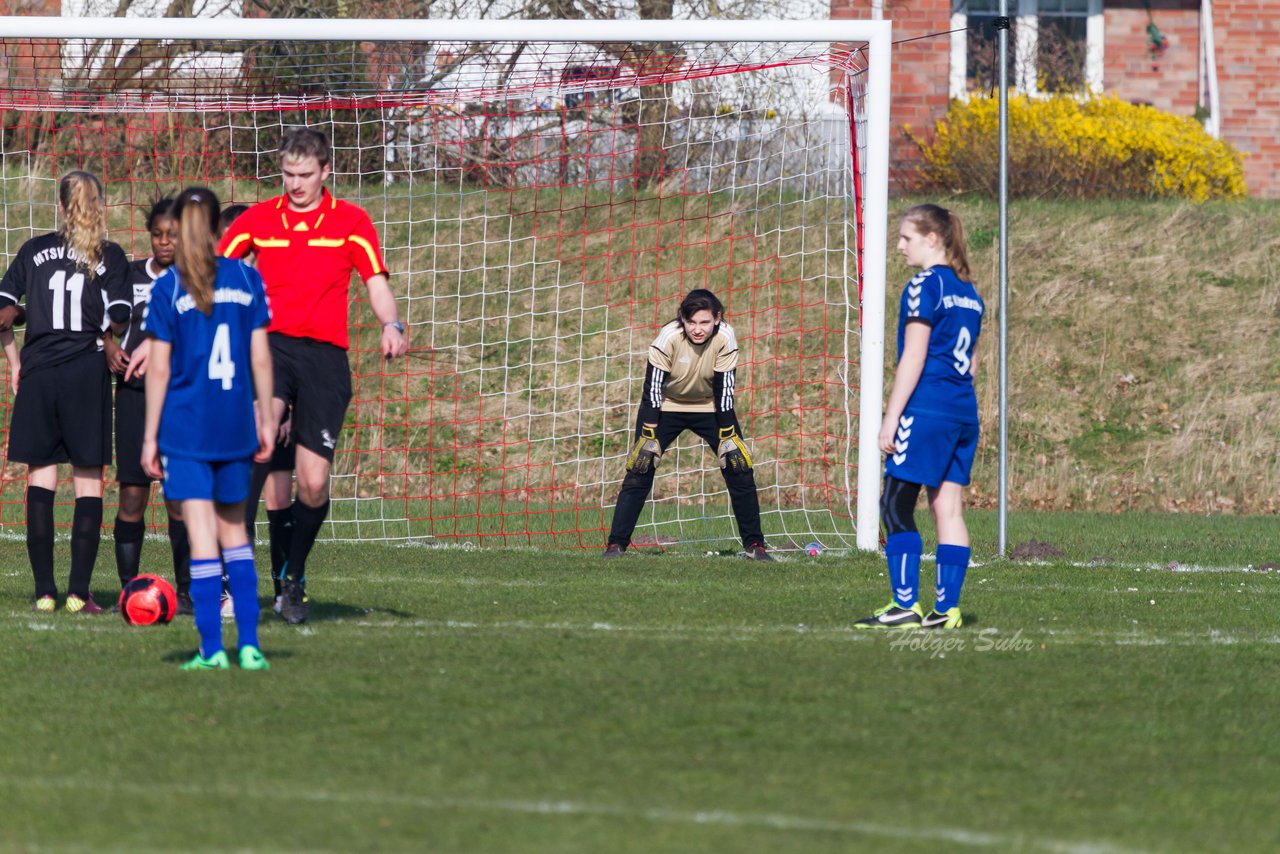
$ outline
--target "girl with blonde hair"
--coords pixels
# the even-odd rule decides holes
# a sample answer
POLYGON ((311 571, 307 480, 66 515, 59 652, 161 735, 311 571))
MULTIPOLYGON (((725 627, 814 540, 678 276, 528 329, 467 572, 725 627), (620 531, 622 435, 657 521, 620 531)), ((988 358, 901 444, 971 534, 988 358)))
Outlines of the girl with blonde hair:
POLYGON ((112 460, 112 402, 109 373, 98 339, 107 319, 117 336, 128 325, 131 303, 127 282, 129 263, 121 247, 107 239, 105 198, 101 182, 92 173, 72 170, 59 181, 59 229, 24 242, 0 283, 0 343, 9 361, 14 400, 9 436, 8 459, 28 466, 26 498, 27 548, 35 583, 35 611, 48 613, 56 610, 58 593, 53 562, 54 499, 60 463, 71 462, 75 497, 71 536, 71 565, 65 607, 71 613, 101 614, 90 593, 90 582, 100 542, 103 468, 112 460), (11 320, 24 309, 27 326, 20 354, 15 341, 11 320))

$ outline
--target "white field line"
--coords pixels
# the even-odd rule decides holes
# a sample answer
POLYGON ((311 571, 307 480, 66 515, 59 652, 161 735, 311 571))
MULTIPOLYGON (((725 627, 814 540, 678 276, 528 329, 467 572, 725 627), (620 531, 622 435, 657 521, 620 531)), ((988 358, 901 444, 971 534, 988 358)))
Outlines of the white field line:
MULTIPOLYGON (((1204 596, 1204 590, 1189 586, 1169 587, 1160 587, 1146 586, 1147 582, 1142 582, 1142 587, 1130 586, 1139 583, 1136 579, 1131 581, 1129 586, 1123 587, 1116 585, 1106 590, 1095 584, 1077 584, 1055 583, 1033 584, 1004 584, 998 579, 983 578, 966 581, 966 591, 972 591, 978 585, 991 585, 983 589, 1005 592, 1034 592, 1043 591, 1066 592, 1093 592, 1112 595, 1125 595, 1130 594, 1139 597, 1150 594, 1187 595, 1204 596)), ((1245 582, 1240 582, 1241 587, 1235 592, 1252 596, 1265 596, 1280 595, 1280 585, 1274 588, 1257 586, 1244 589, 1245 582)))
MULTIPOLYGON (((373 584, 411 584, 426 586, 450 586, 512 588, 556 588, 564 585, 561 580, 509 579, 481 576, 464 576, 410 575, 392 576, 364 573, 339 576, 322 576, 322 584, 361 586, 373 584)), ((980 577, 971 566, 965 590, 972 590, 975 586, 990 584, 1002 591, 1034 591, 1047 590, 1070 591, 1098 589, 1098 579, 1083 579, 1077 584, 1054 582, 1019 584, 1006 584, 1000 578, 980 577)), ((667 578, 614 576, 594 578, 592 586, 613 587, 680 588, 689 586, 690 582, 679 578, 667 578)), ((1201 596, 1204 591, 1189 586, 1156 588, 1143 587, 1141 592, 1194 593, 1201 596)), ((1109 592, 1138 591, 1131 585, 1139 583, 1136 578, 1119 577, 1111 580, 1116 586, 1109 592)), ((1280 592, 1280 583, 1276 588, 1256 587, 1250 589, 1250 593, 1269 595, 1280 592)), ((1153 580, 1168 582, 1170 578, 1156 575, 1153 580)))
POLYGON ((0 787, 118 793, 155 799, 174 794, 193 798, 224 797, 259 802, 264 799, 301 803, 397 806, 428 810, 463 810, 485 813, 559 817, 600 817, 647 821, 654 824, 757 828, 797 833, 845 834, 850 836, 939 842, 981 848, 1011 848, 1072 854, 1132 854, 1137 851, 1102 842, 1089 841, 1079 842, 1028 838, 1021 835, 991 833, 960 828, 926 827, 828 819, 773 813, 748 813, 715 809, 695 811, 559 800, 488 799, 423 796, 395 792, 306 790, 210 784, 111 782, 78 779, 0 776, 0 787))
MULTIPOLYGON (((996 589, 1002 592, 1097 592, 1117 595, 1150 596, 1202 596, 1204 591, 1191 586, 1169 587, 1148 586, 1149 582, 1135 579, 1117 579, 1111 590, 1103 590, 1094 582, 1082 579, 1078 584, 1055 582, 1023 584, 1008 584, 999 579, 971 575, 966 583, 966 590, 996 589), (1131 586, 1141 583, 1141 587, 1131 586)), ((488 578, 484 577, 402 576, 389 576, 373 574, 359 574, 342 576, 326 576, 321 583, 326 586, 343 587, 368 587, 378 585, 402 585, 407 583, 425 587, 443 587, 447 586, 504 589, 557 589, 562 583, 554 580, 488 578)), ((604 588, 639 588, 650 589, 687 587, 689 582, 677 578, 661 579, 651 577, 637 578, 614 577, 596 579, 592 584, 604 588)), ((1250 596, 1280 596, 1280 584, 1273 588, 1264 586, 1243 587, 1236 592, 1250 596)), ((2 572, 0 576, 27 578, 29 570, 2 572)))
MULTIPOLYGON (((1016 566, 1041 567, 1066 566, 1091 569, 1101 572, 1110 571, 1145 571, 1163 573, 1188 574, 1242 573, 1265 575, 1275 572, 1273 569, 1248 566, 1219 566, 1196 564, 1184 564, 1174 561, 1165 564, 1112 562, 1026 560, 1017 562, 1016 566)), ((993 561, 972 562, 970 568, 1012 566, 1016 564, 993 561)))
MULTIPOLYGON (((360 628, 392 631, 407 630, 421 634, 438 636, 468 632, 487 633, 555 632, 561 633, 634 635, 659 640, 702 640, 712 642, 752 642, 792 636, 830 642, 858 642, 879 641, 889 644, 911 632, 858 630, 847 626, 828 627, 790 626, 698 627, 625 625, 603 622, 585 623, 510 621, 487 622, 450 620, 415 620, 359 620, 352 623, 360 628)), ((1260 635, 1210 629, 1198 632, 1151 633, 1135 629, 1109 630, 1078 630, 1040 626, 1001 631, 995 627, 977 627, 957 632, 918 632, 921 636, 931 638, 953 637, 975 642, 984 637, 993 642, 1017 637, 1057 644, 1170 645, 1183 646, 1256 644, 1280 645, 1280 633, 1260 635)))
MULTIPOLYGON (((1050 561, 1036 559, 1014 563, 1001 560, 971 561, 969 572, 1030 567, 1046 568, 1064 566, 1094 570, 1099 573, 1114 572, 1146 572, 1177 575, 1214 574, 1229 574, 1280 575, 1280 570, 1252 566, 1220 566, 1200 564, 1185 564, 1174 561, 1165 564, 1147 563, 1072 561, 1050 561)), ((414 580, 429 584, 467 584, 521 587, 551 586, 557 583, 530 579, 489 579, 484 577, 420 576, 414 580)), ((339 575, 326 576, 326 581, 355 583, 378 582, 404 582, 407 576, 380 576, 363 574, 339 575)), ((781 564, 808 562, 815 560, 798 554, 774 552, 775 560, 781 564)), ((521 549, 511 548, 491 550, 491 556, 514 552, 545 555, 546 550, 530 547, 521 549)), ((620 567, 634 566, 630 561, 643 560, 644 564, 635 568, 658 568, 658 556, 646 556, 642 558, 629 558, 620 567)), ((630 586, 638 581, 626 577, 616 578, 601 577, 596 580, 605 585, 617 583, 630 586)), ((839 555, 816 559, 829 564, 832 571, 839 571, 843 566, 839 555)), ((737 564, 743 559, 738 555, 718 555, 710 559, 724 561, 728 564, 737 564)), ((0 532, 0 541, 24 542, 25 536, 0 532)), ((645 577, 642 582, 647 585, 684 583, 677 580, 668 581, 645 577)), ((705 562, 707 555, 673 553, 672 558, 695 558, 705 562)), ((11 570, 1 574, 13 577, 29 575, 29 570, 11 570)), ((926 564, 935 562, 935 555, 926 553, 921 556, 926 564)), ((457 550, 483 554, 486 550, 457 548, 457 550)), ((412 544, 393 545, 387 548, 409 548, 412 544)), ((163 541, 166 537, 149 535, 148 539, 163 541)), ((578 556, 588 557, 592 552, 582 551, 578 556)), ((61 538, 69 543, 69 535, 61 538)))
MULTIPOLYGON (((1185 574, 1239 573, 1267 575, 1278 570, 1252 566, 1222 566, 1171 561, 1164 563, 1142 562, 1029 559, 1014 561, 997 558, 971 561, 970 571, 985 568, 1047 567, 1063 566, 1094 569, 1098 571, 1143 571, 1185 574)), ((407 541, 368 541, 369 545, 382 545, 389 549, 425 549, 433 551, 466 552, 476 555, 527 554, 536 555, 556 551, 571 553, 576 557, 588 557, 597 553, 594 549, 552 550, 536 546, 512 546, 490 549, 478 547, 473 544, 425 543, 411 540, 407 541)), ((780 563, 821 561, 836 564, 854 552, 832 548, 825 551, 823 557, 815 559, 802 554, 799 550, 773 551, 774 556, 780 563)), ((742 561, 740 554, 713 554, 695 549, 688 551, 673 551, 670 557, 706 560, 710 557, 729 562, 742 561)), ((0 541, 25 543, 25 532, 12 528, 0 529, 0 541)), ((146 540, 158 542, 167 541, 166 535, 148 533, 146 540)), ((54 540, 60 543, 71 541, 69 533, 57 532, 54 540)), ((627 559, 650 561, 659 559, 659 554, 627 559)), ((360 544, 358 540, 339 540, 320 543, 334 542, 343 545, 360 544)), ((933 563, 935 554, 926 552, 921 556, 926 563, 933 563)))
MULTIPOLYGON (((1050 625, 1022 626, 1012 630, 992 626, 972 627, 954 632, 910 632, 858 630, 848 626, 773 625, 769 626, 688 626, 634 625, 605 622, 563 622, 400 619, 343 619, 313 623, 292 631, 302 635, 319 636, 331 629, 354 627, 364 630, 409 633, 427 638, 467 634, 574 634, 584 636, 628 636, 660 642, 757 643, 794 637, 821 642, 882 643, 894 650, 893 642, 913 636, 934 640, 953 639, 971 647, 1002 651, 1031 652, 1057 645, 1187 646, 1280 645, 1280 633, 1259 634, 1219 629, 1167 633, 1143 631, 1140 627, 1111 630, 1075 629, 1050 625)), ((26 623, 25 629, 34 632, 117 633, 119 627, 111 619, 62 615, 38 618, 28 613, 11 613, 0 617, 11 624, 26 623)))
MULTIPOLYGON (((1196 574, 1239 573, 1266 575, 1278 572, 1273 569, 1252 566, 1222 566, 1171 561, 1166 563, 1113 561, 1021 560, 1015 562, 999 559, 971 560, 970 572, 981 568, 1002 569, 1014 569, 1024 567, 1050 567, 1065 566, 1105 571, 1143 571, 1163 573, 1196 574)), ((851 553, 828 549, 821 558, 811 558, 796 551, 773 551, 773 555, 778 563, 829 563, 836 570, 851 553)), ((669 555, 674 559, 722 560, 735 563, 742 560, 739 554, 716 554, 697 552, 673 552, 669 555)), ((646 568, 659 566, 662 555, 646 555, 634 557, 628 556, 620 566, 624 568, 632 565, 630 561, 641 560, 646 568)), ((512 552, 528 554, 545 554, 548 550, 535 547, 512 547, 492 550, 493 554, 512 552)), ((473 547, 450 547, 445 550, 467 551, 477 556, 485 554, 487 550, 473 547)), ((412 543, 388 544, 388 548, 422 548, 412 543)), ((927 552, 921 555, 925 563, 935 563, 935 555, 927 552)), ((596 553, 591 550, 578 550, 574 556, 591 557, 596 553)))

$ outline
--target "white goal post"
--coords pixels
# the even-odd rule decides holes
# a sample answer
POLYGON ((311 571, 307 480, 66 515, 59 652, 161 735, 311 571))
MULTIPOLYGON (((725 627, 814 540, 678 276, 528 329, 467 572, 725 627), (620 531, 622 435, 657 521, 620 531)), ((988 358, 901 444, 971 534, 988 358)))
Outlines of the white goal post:
MULTIPOLYGON (((811 224, 799 213, 798 225, 783 223, 763 237, 755 235, 748 239, 738 232, 735 223, 750 218, 753 199, 765 198, 759 187, 766 187, 773 208, 802 208, 808 199, 806 188, 820 185, 839 188, 834 192, 828 190, 827 208, 843 207, 848 216, 838 239, 854 246, 821 246, 824 317, 831 319, 822 328, 832 339, 842 334, 848 365, 856 365, 857 376, 843 376, 837 363, 818 369, 829 376, 808 377, 812 381, 837 386, 850 401, 843 411, 849 425, 841 440, 857 450, 832 446, 833 437, 841 435, 820 428, 817 439, 823 450, 816 455, 801 449, 811 429, 804 425, 805 413, 789 411, 806 406, 804 396, 796 392, 794 401, 783 399, 788 383, 774 378, 771 392, 776 399, 776 424, 797 420, 795 443, 775 441, 771 446, 779 456, 794 456, 800 469, 821 467, 827 455, 850 455, 850 464, 834 467, 830 478, 854 481, 841 488, 838 483, 817 482, 808 474, 782 474, 780 465, 769 482, 777 489, 779 512, 794 510, 809 519, 817 513, 805 503, 804 496, 817 490, 853 498, 847 514, 834 515, 853 518, 856 548, 875 550, 879 544, 878 506, 882 460, 876 444, 883 401, 884 354, 885 355, 886 250, 887 249, 891 24, 883 20, 768 21, 652 21, 652 20, 582 21, 582 20, 386 20, 386 19, 304 20, 304 19, 243 19, 244 18, 176 19, 176 18, 58 18, 58 17, 0 17, 0 39, 9 44, 50 40, 60 45, 117 40, 121 44, 164 44, 178 42, 191 45, 219 42, 263 43, 539 43, 548 45, 641 44, 780 44, 822 45, 826 54, 782 60, 771 56, 737 62, 756 70, 785 65, 802 68, 807 63, 834 78, 827 54, 840 54, 831 45, 854 46, 864 75, 855 106, 853 95, 842 103, 834 95, 825 100, 846 116, 847 144, 852 160, 848 175, 833 185, 829 175, 792 180, 787 162, 805 156, 796 146, 793 139, 811 139, 781 128, 758 133, 760 127, 775 118, 775 107, 730 100, 726 94, 723 104, 705 101, 713 106, 698 118, 711 120, 719 116, 734 123, 732 131, 709 139, 681 139, 679 143, 691 150, 696 147, 710 159, 701 172, 689 165, 679 175, 659 173, 664 180, 654 182, 659 198, 681 180, 686 193, 726 199, 728 220, 715 220, 728 234, 713 233, 710 224, 695 248, 701 264, 692 263, 673 274, 658 262, 652 277, 659 292, 642 303, 632 296, 631 311, 636 318, 633 335, 626 339, 642 356, 657 319, 669 313, 676 283, 686 290, 697 273, 710 283, 718 283, 719 269, 730 262, 712 258, 705 245, 723 242, 730 258, 745 243, 759 256, 764 241, 782 240, 776 234, 797 230, 806 235, 811 224), (843 294, 843 316, 833 313, 839 307, 832 294, 843 294), (770 150, 759 139, 768 136, 774 145, 770 150), (715 175, 732 175, 718 184, 715 175), (756 153, 743 153, 750 144, 756 153), (782 166, 768 164, 781 160, 782 166)), ((582 519, 581 507, 609 504, 603 497, 608 490, 596 470, 609 472, 621 479, 617 445, 629 435, 629 416, 636 399, 616 396, 603 405, 601 416, 608 424, 600 429, 599 441, 590 443, 591 451, 582 450, 584 444, 581 427, 560 425, 573 404, 565 402, 570 389, 576 388, 581 396, 583 389, 634 389, 640 373, 629 364, 604 363, 598 381, 578 374, 567 383, 561 375, 566 364, 564 357, 547 364, 544 373, 536 363, 539 350, 551 346, 534 320, 509 335, 516 337, 497 343, 475 341, 478 376, 498 370, 497 364, 487 367, 491 361, 524 359, 535 364, 522 375, 528 383, 521 389, 507 361, 497 387, 477 394, 524 396, 530 403, 502 410, 502 425, 525 419, 531 426, 526 442, 536 445, 548 434, 566 448, 565 443, 578 442, 577 470, 591 469, 592 475, 580 475, 577 480, 559 471, 542 478, 538 472, 550 471, 556 461, 518 447, 514 440, 501 445, 501 463, 485 464, 494 443, 486 441, 484 416, 476 433, 475 453, 458 451, 465 444, 461 421, 450 429, 450 438, 443 439, 425 422, 413 422, 407 412, 421 402, 417 391, 388 382, 384 376, 381 384, 396 386, 393 406, 377 405, 377 412, 367 419, 364 410, 355 405, 353 433, 372 424, 372 431, 355 440, 361 453, 382 451, 388 467, 366 482, 363 457, 352 456, 349 496, 353 510, 346 516, 335 511, 328 533, 338 539, 415 539, 414 525, 395 526, 390 518, 399 513, 382 510, 362 522, 360 507, 375 503, 381 508, 390 500, 386 494, 377 494, 384 482, 422 483, 451 476, 456 487, 462 479, 463 457, 477 472, 493 472, 500 468, 495 489, 483 485, 468 485, 468 513, 487 520, 491 516, 500 520, 492 522, 477 522, 476 534, 451 538, 438 532, 427 535, 443 542, 541 543, 541 534, 576 533, 582 545, 590 545, 590 532, 599 532, 598 524, 582 519), (446 445, 457 451, 452 472, 445 471, 446 464, 436 455, 423 466, 400 458, 424 448, 437 453, 446 445), (522 528, 504 521, 512 506, 523 499, 526 516, 539 520, 522 528), (555 400, 544 422, 535 410, 539 400, 555 400), (509 472, 524 466, 523 487, 513 487, 509 472), (378 443, 383 437, 394 434, 398 443, 390 452, 378 443), (577 512, 577 521, 571 527, 558 514, 577 512), (585 489, 582 484, 591 479, 592 490, 585 489), (492 513, 482 509, 490 506, 500 507, 492 513), (575 501, 576 512, 567 507, 575 501)), ((412 93, 403 86, 385 93, 337 94, 357 106, 372 105, 385 113, 387 170, 383 181, 393 187, 396 181, 430 182, 435 189, 445 185, 440 159, 412 160, 419 171, 404 177, 411 159, 427 156, 422 154, 424 139, 429 138, 439 150, 448 149, 456 155, 448 164, 448 176, 461 176, 459 186, 470 188, 475 168, 484 169, 478 186, 489 188, 489 181, 501 182, 504 192, 537 193, 546 191, 548 170, 554 171, 556 164, 544 157, 542 130, 533 130, 534 119, 513 118, 514 109, 469 117, 468 105, 449 107, 438 87, 412 93), (442 131, 438 127, 423 129, 433 113, 453 111, 447 118, 460 127, 459 121, 470 121, 467 127, 484 124, 486 137, 483 162, 466 161, 472 156, 452 130, 442 131), (501 171, 490 161, 490 150, 500 142, 510 161, 501 171), (512 141, 518 136, 538 152, 532 163, 512 141), (433 170, 429 179, 422 170, 433 170)), ((60 84, 47 100, 19 91, 18 83, 5 88, 0 80, 0 112, 21 116, 9 122, 24 133, 5 135, 5 177, 11 177, 10 163, 22 161, 31 170, 45 152, 17 150, 17 139, 39 138, 45 127, 27 116, 53 112, 136 110, 139 112, 169 110, 174 112, 224 110, 227 113, 265 109, 260 96, 224 98, 225 106, 219 106, 217 97, 170 96, 163 87, 134 95, 118 92, 87 108, 60 84)), ((578 78, 571 79, 561 63, 550 75, 544 67, 538 79, 557 89, 559 99, 553 107, 536 107, 549 111, 581 111, 586 107, 640 110, 645 108, 618 104, 631 96, 624 93, 668 87, 673 92, 696 72, 696 62, 685 61, 677 74, 671 72, 673 65, 655 71, 655 65, 634 64, 634 75, 624 85, 619 75, 601 77, 591 65, 583 64, 578 78), (592 100, 591 93, 604 91, 607 97, 592 100)), ((576 274, 562 255, 548 261, 535 253, 525 260, 522 251, 508 249, 508 275, 514 280, 518 254, 520 276, 540 280, 555 276, 560 288, 554 306, 539 308, 541 316, 587 317, 585 304, 564 307, 559 301, 568 293, 563 284, 577 275, 584 291, 592 274, 576 255, 571 262, 578 265, 576 274)), ((378 204, 383 221, 373 215, 380 230, 394 224, 397 232, 411 233, 427 227, 428 220, 445 216, 439 212, 448 207, 452 217, 466 219, 465 202, 442 202, 433 188, 429 208, 421 197, 407 204, 405 214, 388 201, 378 204)), ((428 361, 444 350, 427 326, 437 322, 433 292, 401 294, 408 301, 411 345, 420 345, 415 358, 428 361)), ((679 539, 700 543, 698 535, 683 536, 687 527, 681 506, 686 497, 679 491, 691 483, 700 508, 711 494, 724 498, 714 480, 682 470, 672 472, 675 495, 669 496, 675 509, 670 512, 683 535, 679 539)), ((741 271, 734 286, 739 289, 738 302, 729 306, 730 319, 741 337, 751 336, 757 317, 763 317, 764 309, 757 311, 757 296, 744 284, 741 271)), ((585 177, 572 187, 590 200, 606 182, 593 169, 603 169, 606 156, 611 169, 617 168, 617 154, 606 155, 591 146, 582 149, 585 177)), ((394 500, 404 502, 403 516, 421 520, 425 516, 436 518, 438 498, 433 488, 404 486, 405 494, 396 493, 394 500)), ((312 104, 322 97, 312 90, 302 94, 283 92, 272 103, 288 103, 290 124, 314 122, 312 104)), ((794 334, 804 336, 805 324, 788 327, 791 306, 769 304, 777 317, 760 321, 761 336, 773 336, 778 341, 794 334)), ((271 151, 265 148, 249 153, 257 158, 263 190, 255 195, 265 198, 278 191, 277 174, 271 151)), ((832 530, 832 522, 806 522, 809 526, 787 527, 786 535, 797 544, 803 536, 833 538, 829 545, 842 545, 839 531, 832 530)), ((579 129, 575 112, 549 121, 557 121, 562 138, 582 131, 606 136, 605 129, 618 136, 617 126, 611 129, 588 119, 579 129)), ((29 236, 33 225, 25 225, 23 217, 5 213, 5 252, 11 257, 22 237, 29 236)), ((422 370, 423 383, 455 382, 455 412, 470 394, 453 375, 437 369, 434 362, 422 370)), ((484 328, 503 320, 488 289, 476 298, 485 306, 475 323, 484 328)), ((458 256, 475 254, 492 266, 492 247, 475 247, 460 238, 455 249, 458 256)), ((246 131, 229 118, 223 132, 229 138, 268 135, 260 125, 246 131)), ((404 257, 443 257, 434 247, 428 252, 416 236, 408 240, 404 257)), ((560 234, 556 237, 562 244, 570 237, 586 244, 617 227, 612 221, 591 234, 560 234)), ((590 333, 586 327, 575 331, 577 321, 566 320, 553 327, 557 347, 560 335, 577 331, 585 338, 590 333)), ((529 305, 511 303, 509 310, 513 315, 536 310, 531 305, 550 298, 543 291, 529 297, 529 305)), ((786 358, 781 350, 768 350, 770 378, 779 375, 786 358)), ((798 289, 817 287, 812 261, 798 279, 798 289)), ((739 70, 732 61, 710 69, 707 78, 726 77, 739 70)), ((543 95, 538 82, 523 84, 522 96, 533 103, 543 95)), ((57 169, 70 161, 67 152, 55 151, 52 143, 46 166, 51 162, 57 169)), ((615 335, 619 309, 615 305, 599 335, 615 335)), ((375 363, 370 371, 357 367, 362 383, 378 383, 377 372, 383 369, 375 363)), ((643 141, 633 138, 625 144, 635 149, 629 156, 637 173, 643 141)), ((759 286, 759 295, 781 290, 786 274, 759 286)), ((0 527, 21 519, 20 506, 0 513, 0 527)), ((665 214, 655 217, 659 253, 668 248, 663 246, 662 230, 667 224, 665 214)), ((499 97, 487 88, 487 79, 477 78, 473 91, 482 93, 484 99, 499 97)), ((142 237, 135 237, 132 246, 122 240, 113 225, 113 237, 143 255, 142 237)), ((754 254, 750 275, 758 277, 766 262, 754 254)), ((440 51, 433 56, 437 68, 453 59, 440 51)), ((747 408, 752 406, 750 393, 740 375, 739 390, 745 393, 747 408)), ((351 180, 362 187, 371 182, 368 175, 357 174, 351 180)), ((582 217, 592 216, 594 202, 583 202, 582 217)), ((453 495, 454 517, 461 517, 458 492, 453 495)), ((426 280, 438 274, 419 268, 413 272, 426 280)), ((775 250, 768 263, 780 265, 777 257, 791 250, 775 250)), ((121 61, 119 51, 96 61, 121 61)), ((558 168, 563 176, 568 168, 562 151, 558 168)), ((421 396, 436 401, 444 398, 434 390, 421 396)), ((17 202, 7 190, 3 205, 12 206, 17 202)), ((362 195, 350 199, 368 206, 371 199, 362 195)), ((563 202, 551 212, 566 217, 563 202)), ((773 538, 775 532, 766 520, 765 535, 773 538)), ((596 258, 588 247, 581 250, 584 258, 596 258)), ((788 105, 783 95, 776 107, 779 112, 788 105)), ((484 217, 495 216, 484 201, 484 217)), ((393 283, 400 272, 391 262, 393 283)), ((533 227, 533 238, 540 238, 539 225, 533 227)), ((277 131, 286 119, 273 119, 277 131)), ((618 241, 608 243, 616 257, 618 241)), ((563 196, 568 185, 562 183, 557 191, 563 196)), ((509 69, 524 61, 513 57, 509 69)), ((466 325, 462 308, 455 315, 466 325)), ((26 216, 26 224, 44 216, 26 216)), ((687 209, 691 204, 687 196, 681 203, 687 209)), ((830 222, 821 226, 834 234, 830 222)), ((242 151, 231 145, 233 157, 242 151)), ((145 156, 129 148, 130 156, 145 156)), ((159 171, 152 184, 160 186, 159 171)), ((181 170, 173 173, 175 181, 182 176, 181 170)), ((641 230, 641 225, 629 224, 628 228, 641 230)), ((697 223, 713 219, 705 214, 697 223)), ((163 134, 155 132, 157 146, 163 134)), ((640 204, 628 195, 628 204, 640 204)), ((691 250, 680 248, 681 258, 691 250)), ((802 351, 798 365, 806 364, 802 351)), ((594 409, 602 406, 597 401, 590 404, 594 409)), ((335 476, 339 476, 341 466, 335 466, 335 476)), ((839 413, 830 413, 832 424, 839 413)), ((472 468, 465 468, 470 482, 472 468)), ((654 522, 657 531, 664 522, 654 522)), ((454 338, 455 349, 463 348, 454 338)), ((507 211, 507 219, 517 219, 507 211)), ((476 475, 477 484, 485 479, 476 475)), ((474 273, 483 278, 484 271, 474 273)))

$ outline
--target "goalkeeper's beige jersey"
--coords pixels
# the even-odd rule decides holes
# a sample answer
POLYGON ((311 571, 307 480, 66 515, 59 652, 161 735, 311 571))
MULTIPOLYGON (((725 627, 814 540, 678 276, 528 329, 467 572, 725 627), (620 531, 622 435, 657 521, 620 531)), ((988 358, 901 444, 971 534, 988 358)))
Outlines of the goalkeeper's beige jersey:
POLYGON ((715 332, 702 344, 694 344, 687 338, 679 321, 672 321, 662 328, 649 348, 649 363, 666 375, 661 411, 715 412, 712 381, 714 372, 729 373, 736 368, 738 361, 738 347, 734 331, 728 323, 721 322, 715 332))

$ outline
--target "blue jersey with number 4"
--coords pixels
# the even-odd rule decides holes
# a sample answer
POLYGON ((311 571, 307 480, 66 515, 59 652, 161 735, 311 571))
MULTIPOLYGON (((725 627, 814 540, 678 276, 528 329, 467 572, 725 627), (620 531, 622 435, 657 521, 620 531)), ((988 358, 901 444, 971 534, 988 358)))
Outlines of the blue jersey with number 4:
POLYGON ((175 264, 154 282, 143 328, 149 335, 172 345, 170 378, 159 427, 158 446, 164 455, 207 461, 241 460, 251 456, 259 448, 253 408, 254 388, 251 364, 251 337, 254 330, 268 325, 270 319, 262 279, 257 271, 238 260, 219 258, 212 314, 206 317, 183 287, 175 264))
POLYGON ((912 321, 926 322, 931 328, 925 367, 904 412, 927 414, 960 423, 978 424, 978 408, 973 384, 972 367, 984 312, 984 303, 971 283, 960 280, 949 266, 936 266, 922 271, 910 280, 901 297, 897 336, 898 358, 902 355, 907 324, 912 321))

